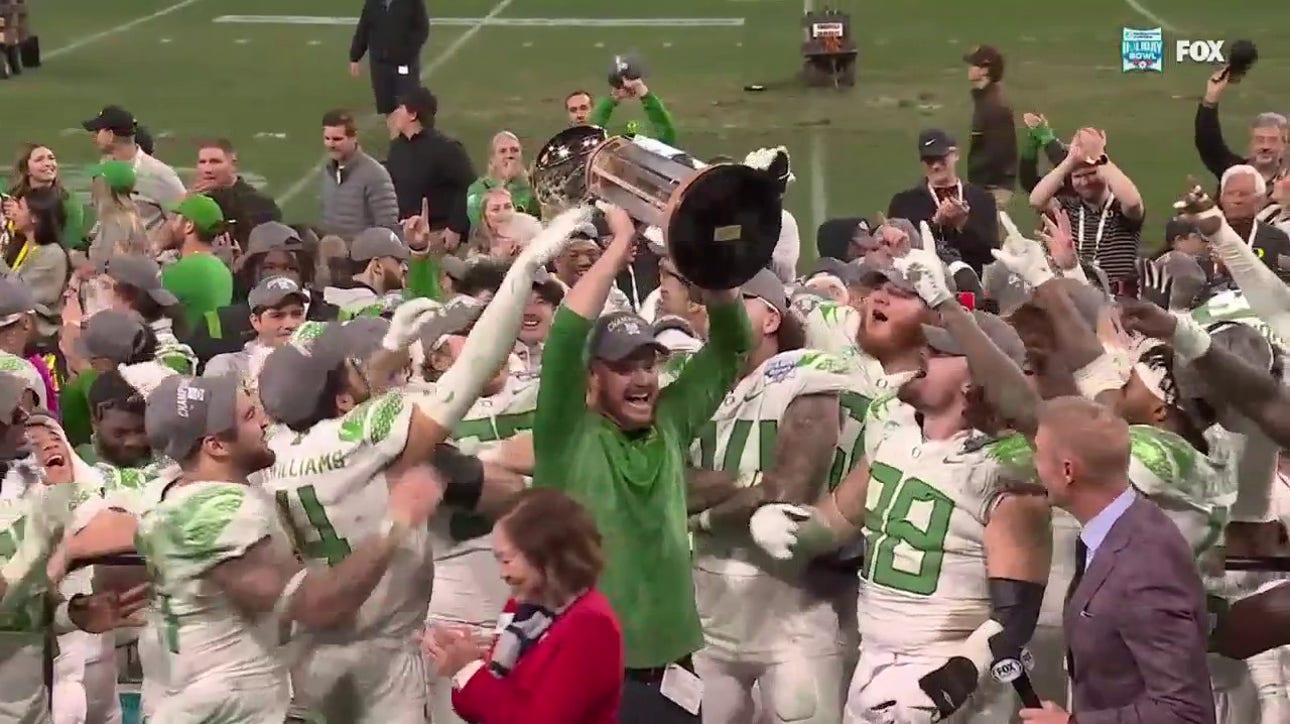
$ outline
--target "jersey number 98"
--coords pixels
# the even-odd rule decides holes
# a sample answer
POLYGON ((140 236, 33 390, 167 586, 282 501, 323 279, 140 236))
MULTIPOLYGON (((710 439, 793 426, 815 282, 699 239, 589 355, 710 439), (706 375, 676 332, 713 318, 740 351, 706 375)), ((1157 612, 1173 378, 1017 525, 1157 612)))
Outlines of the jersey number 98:
POLYGON ((865 529, 868 560, 862 571, 862 577, 875 584, 895 590, 923 596, 932 595, 937 590, 944 557, 944 549, 954 505, 950 498, 918 478, 907 478, 896 468, 876 462, 870 466, 868 501, 876 501, 871 508, 867 507, 865 529), (918 514, 915 520, 910 519, 916 505, 918 514))

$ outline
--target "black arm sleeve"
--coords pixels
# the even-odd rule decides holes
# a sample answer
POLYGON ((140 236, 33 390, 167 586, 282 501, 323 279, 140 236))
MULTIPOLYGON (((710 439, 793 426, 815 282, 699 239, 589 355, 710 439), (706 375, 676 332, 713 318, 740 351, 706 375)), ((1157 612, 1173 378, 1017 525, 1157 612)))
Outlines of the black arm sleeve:
POLYGON ((1244 162, 1243 158, 1234 153, 1227 145, 1223 139, 1217 107, 1200 103, 1197 108, 1194 126, 1194 144, 1202 161, 1210 172, 1219 177, 1230 167, 1244 162))
POLYGON ((360 17, 353 34, 349 56, 350 62, 359 62, 368 51, 368 37, 371 23, 368 9, 369 3, 365 2, 360 17))

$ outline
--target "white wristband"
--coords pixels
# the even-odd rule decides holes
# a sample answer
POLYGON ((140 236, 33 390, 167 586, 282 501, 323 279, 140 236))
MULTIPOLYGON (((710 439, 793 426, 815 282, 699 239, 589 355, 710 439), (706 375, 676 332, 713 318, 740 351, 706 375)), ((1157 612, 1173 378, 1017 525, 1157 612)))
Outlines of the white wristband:
POLYGON ((1082 265, 1077 262, 1073 268, 1069 269, 1061 270, 1061 276, 1064 278, 1073 279, 1081 282, 1085 284, 1089 283, 1088 277, 1083 268, 1082 265))
POLYGON ((71 599, 67 599, 59 603, 54 612, 53 626, 56 633, 60 634, 78 630, 79 627, 74 623, 70 617, 70 607, 71 599))
POLYGON ((1122 389, 1128 381, 1121 366, 1114 355, 1107 353, 1103 353, 1093 361, 1074 372, 1074 380, 1081 396, 1091 400, 1104 391, 1122 389))
POLYGON ((1198 359, 1208 352, 1212 341, 1208 333, 1194 320, 1188 315, 1175 315, 1177 322, 1170 343, 1174 351, 1175 360, 1183 365, 1190 364, 1198 359))

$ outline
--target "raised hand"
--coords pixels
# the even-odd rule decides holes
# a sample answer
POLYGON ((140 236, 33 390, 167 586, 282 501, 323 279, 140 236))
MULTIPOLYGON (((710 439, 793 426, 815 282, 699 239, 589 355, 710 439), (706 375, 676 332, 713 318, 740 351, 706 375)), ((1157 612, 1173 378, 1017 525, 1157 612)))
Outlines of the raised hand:
POLYGON ((1038 234, 1044 243, 1050 256, 1059 269, 1066 271, 1077 268, 1079 264, 1078 254, 1075 248, 1070 217, 1064 210, 1060 209, 1055 213, 1056 222, 1046 214, 1041 217, 1045 228, 1038 234))
POLYGON ((534 269, 550 262, 568 246, 571 236, 578 226, 589 221, 592 213, 591 207, 583 205, 564 211, 553 219, 532 239, 528 243, 518 257, 518 261, 528 264, 534 269))
POLYGON ((1167 341, 1171 340, 1178 323, 1177 319, 1161 307, 1149 301, 1125 299, 1119 303, 1121 324, 1126 332, 1135 332, 1151 338, 1167 341))
POLYGON ((1006 268, 1033 288, 1041 285, 1054 278, 1054 274, 1040 244, 1024 237, 1006 212, 999 212, 999 219, 1005 230, 1004 248, 991 250, 992 255, 1006 268))
POLYGON ((1188 177, 1189 189, 1178 201, 1174 203, 1174 207, 1179 216, 1195 224, 1200 232, 1207 237, 1218 232, 1221 228, 1225 219, 1214 201, 1194 177, 1188 177))
POLYGON ((894 261, 894 265, 913 286, 920 298, 933 309, 953 299, 943 275, 935 266, 939 266, 939 259, 934 259, 934 252, 931 252, 932 258, 928 258, 926 249, 924 254, 911 253, 894 261))
POLYGON ((1163 309, 1169 309, 1171 304, 1173 281, 1172 277, 1163 267, 1147 259, 1136 259, 1135 264, 1138 274, 1139 299, 1149 302, 1163 309))
POLYGON ((418 337, 423 326, 443 313, 443 305, 434 300, 426 298, 416 298, 402 303, 395 309, 389 328, 381 342, 382 348, 388 351, 397 352, 407 349, 418 337))

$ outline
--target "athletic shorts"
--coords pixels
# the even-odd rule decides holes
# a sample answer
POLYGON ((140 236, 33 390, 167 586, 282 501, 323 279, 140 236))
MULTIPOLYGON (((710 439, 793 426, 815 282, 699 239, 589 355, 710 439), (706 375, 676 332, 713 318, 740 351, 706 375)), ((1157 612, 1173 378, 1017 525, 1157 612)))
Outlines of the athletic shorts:
POLYGON ((318 644, 293 671, 292 679, 297 703, 311 713, 322 716, 328 722, 345 722, 349 724, 424 724, 427 718, 427 676, 419 644, 409 636, 406 640, 376 639, 348 644, 318 644))
POLYGON ((399 95, 419 85, 420 68, 419 61, 406 66, 381 62, 370 62, 371 80, 377 112, 382 115, 388 115, 397 108, 399 95), (400 67, 407 68, 407 73, 399 73, 400 67))

